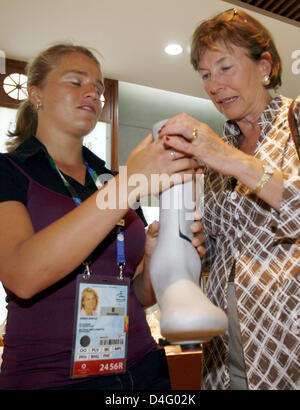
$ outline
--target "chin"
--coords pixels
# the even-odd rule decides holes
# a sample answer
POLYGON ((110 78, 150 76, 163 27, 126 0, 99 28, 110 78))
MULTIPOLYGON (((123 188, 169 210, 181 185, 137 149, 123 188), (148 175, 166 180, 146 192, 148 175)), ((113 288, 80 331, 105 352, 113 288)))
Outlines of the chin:
POLYGON ((89 126, 85 125, 78 126, 77 129, 77 134, 83 137, 87 135, 93 131, 96 125, 96 123, 94 124, 89 124, 89 126))

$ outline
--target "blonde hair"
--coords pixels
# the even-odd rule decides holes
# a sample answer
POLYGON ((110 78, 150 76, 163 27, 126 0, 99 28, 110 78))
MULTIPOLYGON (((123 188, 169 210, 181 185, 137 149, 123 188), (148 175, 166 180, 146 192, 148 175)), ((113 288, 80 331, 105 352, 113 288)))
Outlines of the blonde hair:
MULTIPOLYGON (((57 66, 64 55, 72 53, 78 53, 83 54, 90 58, 100 66, 99 62, 95 56, 88 48, 67 43, 60 43, 52 46, 43 51, 34 58, 32 62, 27 65, 26 70, 26 74, 28 78, 27 83, 27 88, 34 85, 35 86, 42 87, 46 82, 48 74, 57 66)), ((8 135, 11 139, 6 144, 8 152, 12 151, 16 148, 27 138, 32 135, 36 135, 38 120, 36 109, 28 99, 27 99, 21 103, 18 110, 15 131, 8 131, 8 135)))
POLYGON ((249 58, 255 61, 259 60, 264 52, 269 52, 272 58, 272 70, 269 84, 264 87, 269 88, 278 88, 281 84, 281 60, 274 42, 270 33, 260 22, 243 11, 236 9, 231 9, 217 15, 211 19, 203 22, 198 26, 194 32, 192 39, 191 52, 191 56, 190 61, 197 72, 200 59, 207 49, 213 50, 217 50, 217 43, 223 43, 227 46, 234 45, 245 48, 247 50, 249 58))
POLYGON ((92 294, 95 298, 96 303, 95 310, 98 306, 99 301, 99 297, 96 291, 92 288, 86 288, 82 291, 81 300, 81 309, 84 309, 84 300, 87 295, 88 294, 92 294))

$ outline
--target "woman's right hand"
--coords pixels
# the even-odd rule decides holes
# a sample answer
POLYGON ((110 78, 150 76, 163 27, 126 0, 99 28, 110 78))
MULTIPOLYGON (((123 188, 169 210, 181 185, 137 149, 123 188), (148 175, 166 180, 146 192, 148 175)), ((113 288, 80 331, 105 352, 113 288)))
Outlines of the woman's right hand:
POLYGON ((139 187, 136 193, 137 195, 135 199, 137 200, 144 196, 155 195, 175 184, 181 183, 190 180, 195 172, 201 172, 198 161, 189 157, 183 157, 180 154, 178 159, 171 155, 171 151, 166 148, 162 139, 154 141, 152 134, 148 134, 133 150, 130 155, 126 164, 126 169, 128 181, 128 186, 135 186, 139 182, 139 187), (163 174, 164 178, 158 178, 163 174))

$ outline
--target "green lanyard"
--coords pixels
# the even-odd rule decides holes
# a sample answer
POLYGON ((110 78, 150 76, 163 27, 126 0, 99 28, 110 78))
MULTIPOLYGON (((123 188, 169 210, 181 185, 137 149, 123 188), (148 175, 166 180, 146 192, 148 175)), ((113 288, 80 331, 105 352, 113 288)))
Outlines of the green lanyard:
MULTIPOLYGON (((116 229, 116 234, 117 256, 117 264, 119 268, 120 274, 120 279, 123 280, 124 278, 125 257, 124 234, 124 218, 117 223, 116 229)), ((66 179, 56 165, 52 157, 49 154, 50 163, 53 169, 57 171, 61 178, 65 186, 68 190, 76 206, 80 205, 83 202, 74 188, 66 179)), ((86 161, 84 161, 85 164, 89 173, 98 189, 102 187, 102 185, 96 172, 90 167, 86 161)), ((87 277, 90 275, 89 266, 88 262, 84 262, 87 277)))
MULTIPOLYGON (((51 163, 52 168, 58 172, 65 186, 68 190, 73 200, 77 206, 81 204, 82 203, 82 199, 80 198, 75 190, 72 186, 66 179, 59 169, 57 167, 52 157, 49 154, 50 165, 51 163)), ((90 167, 86 161, 84 162, 87 168, 89 173, 92 178, 98 189, 101 188, 102 184, 101 183, 96 172, 90 167)))

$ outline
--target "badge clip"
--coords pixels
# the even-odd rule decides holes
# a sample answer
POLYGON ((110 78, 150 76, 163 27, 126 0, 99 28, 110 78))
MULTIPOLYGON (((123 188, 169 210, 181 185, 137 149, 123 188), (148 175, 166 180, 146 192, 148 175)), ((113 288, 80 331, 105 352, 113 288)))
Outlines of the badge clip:
POLYGON ((89 268, 89 264, 88 263, 84 263, 85 267, 85 272, 84 270, 83 278, 86 280, 90 280, 91 276, 91 272, 89 268))
POLYGON ((124 280, 124 272, 125 264, 118 264, 120 273, 119 279, 122 280, 124 280))

